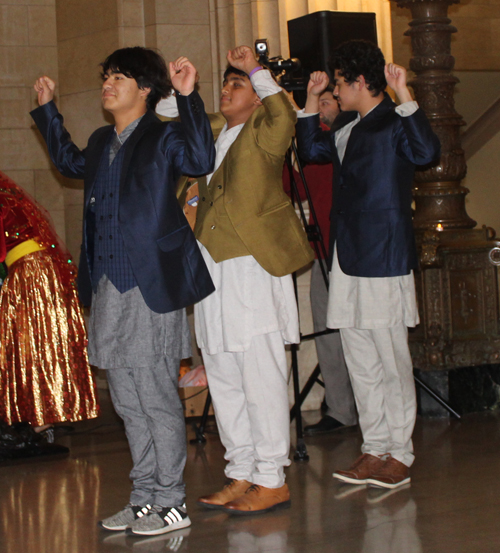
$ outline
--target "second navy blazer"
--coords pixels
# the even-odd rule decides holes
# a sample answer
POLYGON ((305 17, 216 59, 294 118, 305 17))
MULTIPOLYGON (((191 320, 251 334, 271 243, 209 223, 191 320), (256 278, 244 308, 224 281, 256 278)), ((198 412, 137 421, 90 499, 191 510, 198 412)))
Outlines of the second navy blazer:
POLYGON ((354 126, 349 137, 342 163, 339 158, 335 144, 335 132, 356 118, 358 112, 344 112, 339 115, 330 131, 321 131, 318 115, 297 119, 297 135, 300 156, 310 163, 324 163, 331 161, 334 166, 333 189, 333 203, 330 218, 330 265, 335 244, 340 267, 346 275, 361 277, 389 277, 406 275, 419 266, 412 221, 412 185, 416 166, 428 164, 438 159, 440 154, 440 144, 421 108, 408 117, 400 116, 395 110, 396 105, 386 93, 384 100, 354 126))

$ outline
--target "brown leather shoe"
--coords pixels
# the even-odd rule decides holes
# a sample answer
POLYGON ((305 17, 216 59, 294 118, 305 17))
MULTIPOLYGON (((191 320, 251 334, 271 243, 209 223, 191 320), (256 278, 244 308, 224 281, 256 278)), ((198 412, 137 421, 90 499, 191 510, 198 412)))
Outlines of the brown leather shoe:
POLYGON ((209 495, 198 498, 197 503, 207 508, 214 509, 218 509, 223 508, 225 504, 243 495, 251 485, 251 483, 245 480, 239 480, 231 479, 229 483, 220 491, 209 495))
POLYGON ((267 512, 279 508, 285 508, 290 506, 290 495, 288 486, 285 483, 282 487, 274 489, 253 484, 246 490, 245 494, 236 499, 225 504, 224 507, 225 511, 231 514, 241 515, 258 514, 267 512))
POLYGON ((410 482, 409 467, 392 457, 389 457, 379 469, 371 475, 371 477, 367 479, 367 483, 372 486, 393 489, 402 486, 410 482))
POLYGON ((370 477, 381 468, 384 462, 380 457, 365 453, 358 458, 348 470, 338 470, 333 473, 333 477, 343 482, 354 484, 366 484, 369 477, 370 477))

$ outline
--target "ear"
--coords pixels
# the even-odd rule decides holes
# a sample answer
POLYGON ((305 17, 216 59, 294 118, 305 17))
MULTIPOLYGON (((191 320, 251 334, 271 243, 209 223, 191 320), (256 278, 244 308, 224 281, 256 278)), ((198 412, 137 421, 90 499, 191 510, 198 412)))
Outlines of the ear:
POLYGON ((263 105, 261 100, 257 94, 255 94, 254 105, 259 106, 263 105))
POLYGON ((359 75, 359 76, 356 81, 358 88, 358 90, 363 90, 361 89, 366 88, 366 83, 365 79, 363 75, 359 75))
POLYGON ((145 88, 143 89, 139 89, 140 96, 146 98, 149 94, 151 92, 151 88, 145 88))

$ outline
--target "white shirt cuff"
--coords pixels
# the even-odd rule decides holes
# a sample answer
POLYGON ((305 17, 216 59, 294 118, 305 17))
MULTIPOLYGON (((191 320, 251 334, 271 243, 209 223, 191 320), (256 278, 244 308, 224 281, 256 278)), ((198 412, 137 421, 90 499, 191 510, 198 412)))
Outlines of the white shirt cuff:
POLYGON ((320 112, 312 113, 305 113, 305 108, 302 109, 296 112, 297 114, 297 118, 305 118, 320 114, 318 113, 320 112))
POLYGON ((250 78, 250 80, 254 89, 261 100, 271 95, 281 92, 282 88, 276 83, 268 70, 264 69, 255 72, 250 78))
POLYGON ((407 117, 412 115, 417 111, 419 107, 417 102, 415 101, 410 101, 401 104, 395 108, 396 113, 401 116, 403 117, 407 117))

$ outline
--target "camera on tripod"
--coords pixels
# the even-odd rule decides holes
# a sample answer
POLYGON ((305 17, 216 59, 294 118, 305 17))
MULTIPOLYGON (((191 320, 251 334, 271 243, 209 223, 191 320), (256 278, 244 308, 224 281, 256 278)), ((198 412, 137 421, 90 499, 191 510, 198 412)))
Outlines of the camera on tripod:
POLYGON ((275 76, 280 86, 288 91, 304 91, 308 88, 304 73, 302 69, 300 60, 296 58, 285 59, 281 56, 269 58, 268 39, 257 39, 255 42, 255 51, 260 64, 268 68, 275 76))

